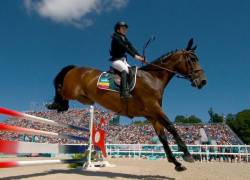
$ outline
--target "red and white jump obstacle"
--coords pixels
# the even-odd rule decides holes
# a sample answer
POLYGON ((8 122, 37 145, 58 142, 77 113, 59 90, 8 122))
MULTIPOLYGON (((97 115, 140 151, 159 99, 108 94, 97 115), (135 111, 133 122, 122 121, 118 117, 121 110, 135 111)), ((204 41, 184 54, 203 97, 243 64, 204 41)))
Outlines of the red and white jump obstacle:
MULTIPOLYGON (((63 154, 84 153, 88 149, 89 152, 92 152, 92 138, 81 137, 65 134, 43 131, 33 129, 29 129, 21 127, 18 127, 0 123, 0 131, 9 132, 14 132, 20 134, 42 135, 44 136, 64 138, 72 139, 77 140, 88 141, 89 146, 86 144, 69 145, 57 144, 37 143, 25 142, 2 140, 0 138, 0 153, 7 154, 30 153, 42 153, 59 154, 63 154)), ((90 137, 94 136, 92 134, 93 130, 94 109, 92 105, 90 108, 90 119, 89 128, 83 127, 78 127, 70 125, 58 123, 54 121, 48 119, 42 118, 4 108, 0 107, 0 114, 6 115, 20 119, 26 119, 34 122, 38 122, 51 125, 78 130, 85 131, 89 131, 90 137)), ((91 153, 88 154, 87 162, 83 160, 66 159, 60 160, 62 159, 47 160, 25 161, 18 161, 0 162, 0 168, 14 167, 21 166, 60 163, 85 162, 84 168, 88 170, 99 170, 94 166, 109 166, 110 164, 106 161, 101 162, 98 164, 91 161, 91 153)))

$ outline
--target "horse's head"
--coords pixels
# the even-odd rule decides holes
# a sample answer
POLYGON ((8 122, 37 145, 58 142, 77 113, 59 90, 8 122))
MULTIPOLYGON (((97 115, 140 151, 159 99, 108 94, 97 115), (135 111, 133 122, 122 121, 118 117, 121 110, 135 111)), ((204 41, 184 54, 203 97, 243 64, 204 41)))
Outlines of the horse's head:
POLYGON ((195 53, 196 46, 193 47, 193 39, 190 39, 186 48, 186 49, 180 51, 176 53, 176 63, 174 69, 177 73, 182 75, 185 78, 189 80, 190 80, 192 86, 196 87, 200 89, 205 85, 206 85, 207 81, 204 72, 201 67, 199 63, 199 60, 196 54, 195 53))
POLYGON ((160 72, 159 77, 164 77, 163 73, 162 75, 163 70, 177 75, 177 77, 181 77, 190 80, 192 86, 196 87, 200 89, 207 83, 205 75, 199 63, 198 57, 195 53, 196 46, 193 47, 193 39, 190 39, 186 48, 186 49, 168 53, 164 55, 152 62, 140 68, 140 69, 144 71, 148 71, 152 73, 156 73, 160 72))

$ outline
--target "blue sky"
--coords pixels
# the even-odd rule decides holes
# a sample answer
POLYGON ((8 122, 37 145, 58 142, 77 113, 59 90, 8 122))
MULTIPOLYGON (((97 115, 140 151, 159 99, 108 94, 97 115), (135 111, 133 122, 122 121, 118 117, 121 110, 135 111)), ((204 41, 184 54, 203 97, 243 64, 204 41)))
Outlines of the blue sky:
MULTIPOLYGON (((105 71, 109 66, 109 54, 110 42, 114 24, 121 19, 129 24, 128 38, 141 53, 144 42, 152 35, 156 35, 156 40, 147 48, 147 59, 152 60, 171 50, 184 48, 189 38, 193 37, 198 46, 197 51, 201 66, 205 71, 208 82, 207 86, 201 90, 194 89, 186 80, 174 78, 166 89, 164 97, 164 110, 173 121, 176 115, 195 115, 205 121, 209 118, 207 111, 211 107, 219 114, 236 113, 250 106, 250 35, 250 1, 223 0, 219 1, 215 0, 206 1, 190 0, 178 0, 174 1, 164 0, 70 0, 53 0, 49 1, 41 0, 12 0, 12 1, 0 1, 0 106, 23 111, 30 110, 30 107, 53 99, 53 89, 52 82, 54 77, 62 67, 71 64, 94 67, 105 71)), ((132 65, 141 65, 130 57, 129 62, 132 65)), ((76 107, 81 107, 80 103, 72 103, 76 107)))

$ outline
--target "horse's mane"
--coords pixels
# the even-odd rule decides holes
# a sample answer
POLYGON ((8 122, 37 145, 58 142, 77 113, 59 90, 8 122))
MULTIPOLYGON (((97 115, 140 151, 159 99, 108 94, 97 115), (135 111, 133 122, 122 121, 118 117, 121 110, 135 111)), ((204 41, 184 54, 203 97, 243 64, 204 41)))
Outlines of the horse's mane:
POLYGON ((143 70, 147 70, 152 69, 151 64, 157 64, 158 62, 162 62, 164 59, 164 61, 168 60, 168 56, 169 57, 180 50, 177 49, 175 50, 173 50, 164 54, 158 58, 154 60, 148 64, 143 66, 138 69, 143 70))

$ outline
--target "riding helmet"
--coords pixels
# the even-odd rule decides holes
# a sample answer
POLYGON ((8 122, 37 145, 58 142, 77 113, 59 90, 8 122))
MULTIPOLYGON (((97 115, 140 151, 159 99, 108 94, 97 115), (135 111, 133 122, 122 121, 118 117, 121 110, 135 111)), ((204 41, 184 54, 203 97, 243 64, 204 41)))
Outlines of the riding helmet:
POLYGON ((120 21, 116 23, 114 27, 114 31, 117 31, 120 27, 124 26, 124 27, 128 28, 128 27, 127 23, 123 21, 120 21))

